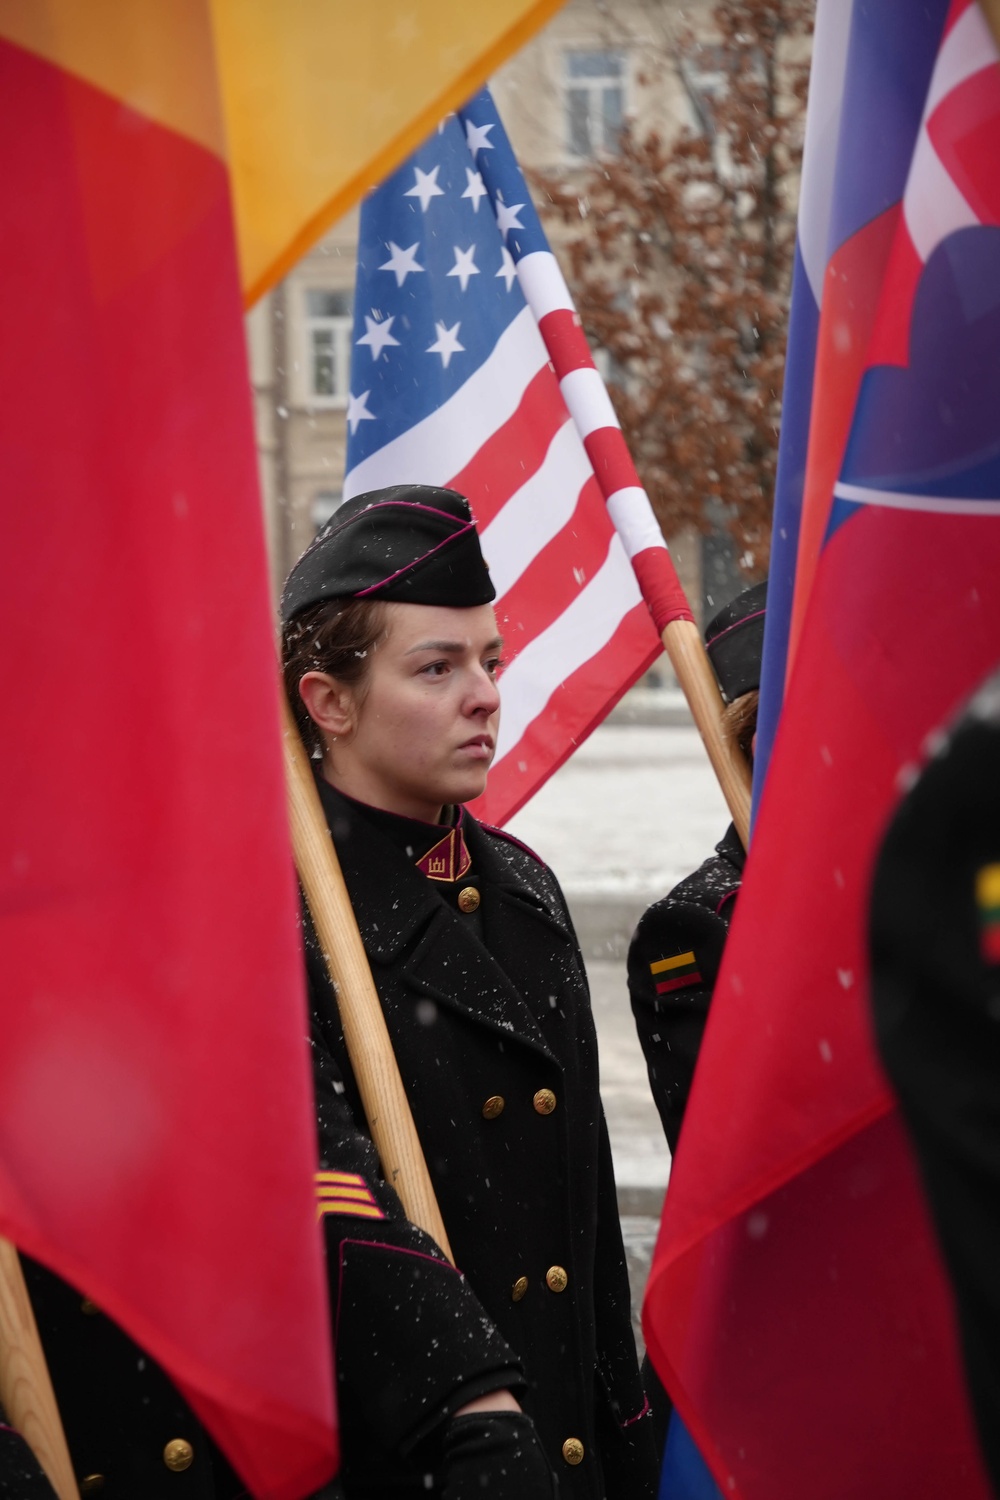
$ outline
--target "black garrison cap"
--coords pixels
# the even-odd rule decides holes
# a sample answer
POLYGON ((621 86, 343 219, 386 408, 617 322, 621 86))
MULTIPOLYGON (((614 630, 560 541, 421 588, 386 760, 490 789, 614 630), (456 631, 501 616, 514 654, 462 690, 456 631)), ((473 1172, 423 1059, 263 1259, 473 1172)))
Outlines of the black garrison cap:
POLYGON ((484 561, 468 501, 454 490, 414 484, 393 486, 359 495, 340 506, 293 568, 287 579, 281 603, 281 617, 285 623, 310 605, 330 599, 374 599, 464 608, 491 602, 497 596, 484 561))
POLYGON ((767 586, 765 580, 741 593, 715 616, 705 629, 706 646, 725 701, 732 703, 737 697, 760 687, 767 586))

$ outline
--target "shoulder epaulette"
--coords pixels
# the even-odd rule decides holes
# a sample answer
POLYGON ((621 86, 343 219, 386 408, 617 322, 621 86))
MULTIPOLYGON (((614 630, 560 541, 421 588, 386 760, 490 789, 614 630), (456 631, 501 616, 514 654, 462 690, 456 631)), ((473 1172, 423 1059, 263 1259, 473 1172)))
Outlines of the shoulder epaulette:
POLYGON ((547 868, 544 860, 532 849, 522 841, 505 830, 479 821, 478 826, 485 832, 508 843, 527 855, 536 863, 543 868, 547 868))

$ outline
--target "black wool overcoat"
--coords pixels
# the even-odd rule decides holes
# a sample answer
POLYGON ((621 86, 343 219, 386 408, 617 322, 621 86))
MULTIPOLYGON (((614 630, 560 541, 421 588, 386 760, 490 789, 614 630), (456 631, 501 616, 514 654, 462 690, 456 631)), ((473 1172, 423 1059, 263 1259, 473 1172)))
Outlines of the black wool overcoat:
POLYGON ((630 1325, 629 1292, 607 1133, 598 1093, 596 1039, 582 959, 560 889, 548 868, 515 841, 462 813, 460 826, 472 865, 456 882, 429 880, 414 863, 403 822, 358 806, 321 782, 319 788, 458 1268, 447 1266, 433 1241, 407 1221, 394 1191, 382 1181, 346 1052, 335 1002, 314 938, 307 941, 323 1182, 344 1459, 347 1487, 360 1474, 373 1489, 411 1479, 416 1496, 433 1470, 433 1434, 444 1416, 479 1393, 509 1385, 534 1419, 565 1498, 633 1500, 656 1493, 656 1462, 630 1325), (360 1195, 361 1213, 334 1199, 341 1182, 360 1195), (475 911, 462 910, 461 892, 479 896, 475 911))
POLYGON ((873 870, 870 915, 871 998, 878 1050, 901 1106, 954 1294, 966 1373, 986 1467, 995 1493, 1000 1494, 1000 1120, 1000 773, 1000 677, 999 673, 986 684, 895 811, 873 870))

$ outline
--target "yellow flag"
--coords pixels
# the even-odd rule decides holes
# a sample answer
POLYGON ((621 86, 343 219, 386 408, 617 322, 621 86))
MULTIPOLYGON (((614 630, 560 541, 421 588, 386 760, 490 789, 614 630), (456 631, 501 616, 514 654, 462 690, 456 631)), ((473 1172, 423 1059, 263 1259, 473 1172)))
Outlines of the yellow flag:
POLYGON ((444 115, 461 104, 559 8, 560 0, 309 0, 212 0, 216 47, 226 126, 244 295, 250 304, 278 280, 326 229, 413 151, 444 115))

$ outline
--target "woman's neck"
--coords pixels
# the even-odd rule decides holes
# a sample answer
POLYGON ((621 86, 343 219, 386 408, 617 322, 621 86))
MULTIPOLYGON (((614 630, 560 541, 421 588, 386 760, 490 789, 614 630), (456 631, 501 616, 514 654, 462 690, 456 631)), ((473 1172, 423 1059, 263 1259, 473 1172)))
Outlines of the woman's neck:
POLYGON ((323 756, 321 775, 334 789, 356 802, 368 807, 426 824, 439 825, 445 822, 443 805, 428 804, 417 798, 411 799, 402 795, 395 797, 385 794, 381 788, 372 785, 363 774, 357 775, 346 774, 334 764, 329 756, 323 756))

